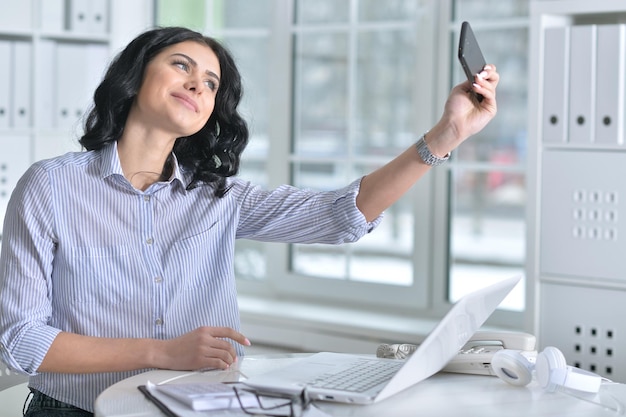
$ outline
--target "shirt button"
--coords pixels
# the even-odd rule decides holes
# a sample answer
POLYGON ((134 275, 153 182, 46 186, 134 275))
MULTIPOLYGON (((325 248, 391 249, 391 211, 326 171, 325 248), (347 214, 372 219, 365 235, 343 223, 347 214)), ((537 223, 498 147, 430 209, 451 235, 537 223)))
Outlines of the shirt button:
POLYGON ((162 318, 158 318, 155 320, 155 324, 158 325, 162 325, 163 323, 163 322, 162 318))
POLYGON ((148 195, 144 195, 143 199, 144 199, 145 202, 149 202, 150 200, 150 196, 148 195))
POLYGON ((157 278, 156 276, 154 280, 155 282, 156 283, 161 283, 163 280, 163 278, 159 276, 157 278))
POLYGON ((147 244, 149 245, 153 244, 153 238, 147 238, 146 241, 147 244))

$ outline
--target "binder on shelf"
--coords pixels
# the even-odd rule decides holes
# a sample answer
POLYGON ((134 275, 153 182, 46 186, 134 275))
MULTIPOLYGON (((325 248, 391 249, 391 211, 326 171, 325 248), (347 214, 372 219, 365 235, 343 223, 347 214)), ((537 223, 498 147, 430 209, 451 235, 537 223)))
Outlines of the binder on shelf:
POLYGON ((66 2, 66 29, 72 32, 83 33, 88 33, 90 28, 90 21, 89 17, 90 13, 90 0, 70 0, 66 2))
POLYGON ((31 124, 31 104, 32 84, 31 79, 32 63, 32 43, 25 41, 13 41, 13 57, 12 62, 13 66, 12 73, 12 115, 11 119, 13 128, 28 128, 31 124))
POLYGON ((576 144, 588 144, 594 142, 595 126, 595 102, 596 96, 595 92, 596 80, 596 51, 597 25, 592 25, 571 26, 570 33, 570 53, 569 108, 569 142, 576 144))
POLYGON ((56 82, 55 107, 53 123, 55 127, 62 129, 70 129, 74 127, 77 119, 75 116, 75 108, 77 97, 77 91, 80 87, 79 82, 83 68, 84 62, 80 55, 79 45, 70 43, 59 42, 56 46, 56 59, 55 66, 56 82))
POLYGON ((92 0, 90 7, 88 23, 90 27, 90 32, 100 34, 104 34, 108 32, 109 19, 108 0, 92 0))
POLYGON ((108 61, 108 47, 100 44, 89 44, 87 45, 80 45, 81 53, 85 64, 80 81, 80 88, 77 92, 77 99, 75 112, 78 120, 82 119, 86 114, 92 103, 95 90, 98 86, 103 78, 108 61))
POLYGON ((542 128, 542 141, 552 143, 565 143, 567 139, 568 117, 569 70, 568 66, 569 60, 570 32, 568 27, 552 27, 544 30, 544 55, 543 78, 543 112, 541 124, 542 128))
POLYGON ((60 128, 79 129, 80 122, 92 101, 93 94, 103 75, 108 58, 108 49, 107 45, 58 42, 56 49, 56 69, 57 79, 56 86, 55 125, 60 128))
POLYGON ((54 33, 63 31, 65 27, 65 0, 41 0, 39 6, 40 11, 39 15, 40 17, 39 28, 44 31, 54 33))
POLYGON ((2 2, 2 6, 0 14, 0 28, 4 30, 30 30, 33 28, 32 19, 32 0, 21 0, 19 1, 6 1, 2 2))
POLYGON ((12 58, 12 45, 11 41, 5 40, 0 40, 0 128, 8 128, 11 124, 10 120, 12 111, 11 101, 12 97, 11 80, 12 58))
POLYGON ((626 24, 613 24, 611 25, 598 25, 597 31, 596 107, 595 126, 595 142, 601 144, 624 144, 624 138, 625 98, 626 70, 626 24))
POLYGON ((85 51, 86 57, 87 70, 85 74, 85 81, 86 83, 84 91, 86 104, 90 105, 92 100, 93 94, 105 75, 109 60, 109 50, 108 46, 100 44, 88 44, 85 51))
POLYGON ((0 136, 0 147, 3 151, 0 157, 0 165, 2 168, 2 176, 4 180, 1 185, 12 192, 18 181, 30 165, 30 139, 28 135, 17 135, 4 135, 0 136))
POLYGON ((35 75, 34 84, 37 97, 35 103, 37 124, 38 128, 49 129, 57 127, 55 117, 56 116, 55 99, 57 95, 57 82, 58 78, 56 71, 58 70, 56 50, 56 42, 46 39, 41 39, 37 46, 37 56, 40 62, 45 63, 45 65, 38 65, 34 66, 35 75))

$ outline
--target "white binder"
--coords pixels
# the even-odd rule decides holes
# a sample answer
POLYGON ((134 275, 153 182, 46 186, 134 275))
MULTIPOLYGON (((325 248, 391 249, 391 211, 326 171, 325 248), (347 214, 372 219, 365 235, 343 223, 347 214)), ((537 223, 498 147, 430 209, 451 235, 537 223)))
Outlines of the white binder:
POLYGON ((40 11, 39 15, 40 17, 39 27, 42 31, 56 33, 63 31, 65 27, 65 0, 42 0, 39 5, 40 11))
POLYGON ((85 65, 83 69, 77 94, 76 110, 77 120, 82 119, 86 114, 93 102, 93 96, 96 89, 102 80, 107 66, 109 55, 108 46, 100 44, 90 44, 88 45, 81 45, 81 56, 83 57, 85 65))
POLYGON ((0 40, 0 128, 8 128, 11 124, 10 120, 12 111, 11 101, 12 97, 11 81, 12 55, 12 43, 7 40, 0 40))
POLYGON ((69 0, 67 3, 67 12, 66 21, 67 27, 71 32, 84 33, 90 32, 90 0, 69 0))
POLYGON ((567 142, 569 81, 569 27, 552 27, 544 30, 544 55, 543 78, 543 104, 542 127, 542 141, 552 143, 562 143, 567 142))
POLYGON ((74 127, 77 120, 75 107, 78 99, 77 92, 80 88, 80 80, 84 71, 84 60, 80 54, 80 45, 76 44, 59 42, 56 47, 56 60, 55 64, 56 82, 56 86, 54 118, 54 124, 57 128, 64 129, 70 129, 74 127))
POLYGON ((7 30, 30 30, 33 28, 32 21, 32 0, 21 0, 19 1, 3 1, 0 10, 0 28, 7 30))
POLYGON ((11 119, 13 127, 18 128, 26 128, 30 126, 32 114, 31 101, 32 89, 31 78, 32 64, 32 43, 25 41, 13 41, 13 57, 12 61, 13 65, 12 74, 12 115, 11 119))
POLYGON ((108 2, 107 0, 92 0, 90 6, 89 19, 88 23, 90 27, 89 30, 93 33, 104 34, 108 32, 109 17, 108 2))
POLYGON ((82 119, 92 102, 93 93, 100 82, 105 70, 108 58, 108 46, 99 44, 86 44, 58 43, 56 58, 57 88, 56 109, 55 114, 57 127, 64 129, 72 129, 72 133, 78 133, 82 119))
POLYGON ((586 144, 594 142, 595 124, 595 112, 596 58, 596 37, 597 29, 596 25, 571 26, 570 33, 571 38, 570 51, 569 118, 569 142, 576 144, 586 144))
POLYGON ((87 61, 86 82, 85 92, 88 100, 90 103, 92 101, 93 93, 102 80, 108 67, 109 59, 109 49, 107 45, 97 44, 92 44, 87 47, 85 52, 87 61))
POLYGON ((56 74, 57 66, 56 42, 46 39, 41 39, 37 46, 36 51, 39 61, 46 64, 34 66, 35 74, 34 84, 36 91, 36 100, 34 106, 36 110, 37 126, 44 129, 51 129, 57 127, 56 122, 56 110, 55 106, 56 102, 58 78, 56 74))
POLYGON ((621 24, 613 25, 599 25, 597 29, 597 65, 595 135, 595 142, 603 144, 624 144, 624 138, 625 97, 626 59, 626 25, 621 24))

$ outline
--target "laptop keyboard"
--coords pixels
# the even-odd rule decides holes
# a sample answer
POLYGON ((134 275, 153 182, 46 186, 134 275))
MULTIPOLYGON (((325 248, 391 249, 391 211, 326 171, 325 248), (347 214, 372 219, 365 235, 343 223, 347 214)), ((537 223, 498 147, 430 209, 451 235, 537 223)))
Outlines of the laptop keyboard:
POLYGON ((308 382, 306 386, 312 386, 321 388, 342 390, 353 392, 363 392, 373 387, 390 379, 400 368, 404 363, 404 361, 383 361, 359 360, 349 368, 341 372, 332 374, 324 374, 308 382))

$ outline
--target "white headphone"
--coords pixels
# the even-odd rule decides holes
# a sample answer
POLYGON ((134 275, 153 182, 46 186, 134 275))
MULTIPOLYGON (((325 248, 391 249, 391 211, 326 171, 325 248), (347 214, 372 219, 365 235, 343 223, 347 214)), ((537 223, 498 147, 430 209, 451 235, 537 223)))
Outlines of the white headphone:
POLYGON ((504 349, 496 352, 492 358, 491 366, 494 373, 501 379, 510 384, 518 386, 524 386, 531 382, 534 370, 536 376, 536 380, 543 389, 549 392, 553 392, 560 386, 570 389, 590 393, 595 393, 599 391, 603 378, 599 375, 566 365, 566 361, 561 351, 554 347, 547 347, 537 355, 535 362, 523 355, 521 351, 504 349))

